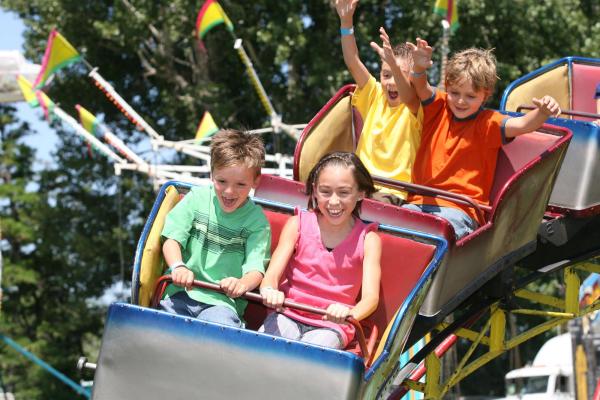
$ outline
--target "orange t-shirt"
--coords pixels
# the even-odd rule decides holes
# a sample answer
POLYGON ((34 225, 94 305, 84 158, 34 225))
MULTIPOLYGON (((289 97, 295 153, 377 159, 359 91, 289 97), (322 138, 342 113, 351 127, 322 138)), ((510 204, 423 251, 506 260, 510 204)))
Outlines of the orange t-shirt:
MULTIPOLYGON (((494 178, 498 152, 503 143, 505 116, 494 110, 481 110, 473 116, 460 120, 455 118, 447 104, 447 93, 436 90, 434 97, 430 100, 423 103, 424 116, 421 143, 413 166, 412 177, 414 183, 468 196, 477 202, 485 205, 489 204, 489 197, 494 178)), ((474 210, 467 206, 456 204, 448 200, 412 194, 407 200, 412 203, 455 207, 462 210, 481 225, 484 221, 479 220, 474 210)))

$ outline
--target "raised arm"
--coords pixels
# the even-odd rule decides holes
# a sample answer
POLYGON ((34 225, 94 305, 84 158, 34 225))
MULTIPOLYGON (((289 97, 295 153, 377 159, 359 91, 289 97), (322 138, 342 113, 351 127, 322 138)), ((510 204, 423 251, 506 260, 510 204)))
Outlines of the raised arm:
POLYGON ((341 40, 343 55, 345 63, 359 89, 364 87, 370 78, 370 73, 360 59, 353 30, 353 16, 359 0, 335 0, 336 10, 340 18, 341 40))
POLYGON ((537 108, 534 110, 522 116, 508 119, 505 126, 505 135, 508 139, 522 134, 536 130, 545 122, 548 117, 553 116, 557 116, 562 112, 558 103, 552 96, 545 96, 541 99, 533 98, 532 101, 537 108))
POLYGON ((416 45, 412 43, 407 43, 411 48, 413 52, 413 68, 410 74, 410 78, 419 99, 423 101, 430 99, 434 95, 434 90, 428 82, 426 72, 432 65, 432 54, 433 50, 424 39, 416 38, 416 45))
MULTIPOLYGON (((419 109, 420 104, 420 100, 417 96, 415 90, 403 72, 399 62, 399 58, 394 55, 392 46, 388 35, 382 26, 380 29, 380 39, 381 37, 383 47, 380 47, 376 42, 371 42, 371 46, 379 55, 383 61, 389 65, 397 87, 400 101, 406 105, 412 113, 416 115, 419 109)), ((410 73, 406 70, 406 74, 410 73)))
POLYGON ((278 290, 280 280, 287 265, 293 254, 298 237, 299 227, 299 220, 298 216, 292 216, 286 223, 281 232, 278 245, 272 255, 270 262, 260 286, 260 292, 263 297, 263 303, 267 306, 274 308, 279 308, 283 304, 284 298, 283 292, 278 290))

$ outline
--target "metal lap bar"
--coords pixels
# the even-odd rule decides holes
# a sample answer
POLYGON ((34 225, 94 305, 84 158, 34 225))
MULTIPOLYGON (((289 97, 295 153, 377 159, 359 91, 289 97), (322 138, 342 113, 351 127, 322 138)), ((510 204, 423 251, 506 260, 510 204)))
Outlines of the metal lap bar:
POLYGON ((454 193, 417 184, 394 180, 378 176, 373 176, 373 180, 377 183, 393 188, 406 190, 410 192, 429 196, 442 198, 454 202, 454 203, 468 206, 474 209, 478 217, 483 221, 487 220, 484 216, 484 212, 488 214, 492 212, 492 207, 488 205, 479 204, 467 196, 461 195, 454 193))
MULTIPOLYGON (((600 119, 600 114, 580 111, 570 110, 561 110, 561 115, 565 115, 582 117, 596 119, 600 119)), ((516 112, 521 112, 521 110, 534 110, 538 108, 530 105, 519 105, 521 106, 517 107, 516 112)))
MULTIPOLYGON (((372 360, 373 350, 376 340, 376 338, 371 337, 367 343, 362 325, 355 319, 351 317, 347 317, 346 322, 354 326, 356 339, 358 340, 359 345, 364 361, 365 366, 368 366, 372 360)), ((151 303, 151 308, 157 308, 160 301, 168 284, 172 282, 171 276, 167 275, 160 277, 157 281, 153 297, 151 303)), ((319 308, 295 302, 289 300, 285 300, 283 306, 319 315, 326 315, 326 310, 319 308)), ((223 293, 223 291, 219 285, 197 280, 193 280, 193 287, 203 288, 223 293)), ((262 304, 262 295, 251 292, 247 292, 241 296, 247 300, 257 303, 262 304)), ((372 330, 372 334, 377 335, 377 331, 372 330)))
MULTIPOLYGON (((532 338, 566 322, 567 320, 580 317, 600 309, 600 298, 595 300, 591 305, 579 308, 579 292, 581 284, 581 280, 576 271, 595 272, 600 269, 600 265, 585 262, 565 268, 563 276, 566 287, 564 298, 560 298, 536 293, 523 289, 516 290, 514 295, 539 305, 554 307, 557 311, 549 311, 530 309, 521 309, 505 310, 501 308, 501 302, 497 302, 490 307, 490 317, 478 332, 470 329, 460 328, 455 331, 454 335, 473 342, 462 358, 453 374, 444 382, 440 381, 441 373, 440 360, 444 352, 433 351, 425 357, 425 366, 427 370, 425 385, 412 378, 404 381, 401 385, 408 389, 424 393, 427 399, 440 399, 455 385, 475 371, 505 352, 514 348, 532 338), (517 315, 533 315, 548 318, 543 322, 536 326, 511 338, 506 338, 506 313, 517 315), (488 350, 482 355, 467 363, 479 345, 488 346, 488 350)), ((436 329, 443 329, 449 324, 443 323, 438 325, 436 329)))

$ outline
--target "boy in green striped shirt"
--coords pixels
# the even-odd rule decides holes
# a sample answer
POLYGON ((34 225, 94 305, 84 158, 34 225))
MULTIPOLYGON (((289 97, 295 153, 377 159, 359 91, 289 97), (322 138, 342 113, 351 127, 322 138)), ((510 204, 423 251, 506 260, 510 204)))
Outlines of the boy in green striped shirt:
POLYGON ((162 234, 164 239, 163 254, 173 281, 168 287, 160 304, 162 309, 168 312, 236 327, 243 327, 243 315, 247 302, 239 297, 260 285, 270 254, 270 226, 261 208, 248 199, 250 190, 257 187, 265 153, 263 143, 259 137, 235 130, 223 130, 214 135, 211 142, 211 185, 193 188, 167 215, 162 234), (192 288, 193 279, 220 285, 225 294, 198 288, 192 288))

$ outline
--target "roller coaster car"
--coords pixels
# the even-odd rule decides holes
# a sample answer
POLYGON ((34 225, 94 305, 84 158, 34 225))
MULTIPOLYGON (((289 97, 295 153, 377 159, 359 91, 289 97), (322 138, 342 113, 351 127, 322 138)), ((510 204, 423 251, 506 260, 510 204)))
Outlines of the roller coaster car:
MULTIPOLYGON (((449 250, 436 274, 426 299, 421 309, 414 337, 419 337, 440 321, 501 271, 535 250, 538 228, 543 218, 554 183, 571 137, 568 129, 551 125, 545 125, 537 131, 522 135, 502 147, 498 157, 496 172, 489 205, 472 204, 484 215, 486 223, 469 235, 456 242, 452 229, 443 223, 432 224, 424 214, 389 205, 371 203, 362 210, 364 218, 442 236, 449 242, 449 250)), ((311 168, 324 154, 335 150, 354 151, 359 138, 362 125, 361 116, 351 107, 351 95, 355 86, 350 85, 341 89, 320 111, 307 126, 297 144, 294 157, 294 179, 304 182, 311 168)), ((272 178, 274 188, 268 195, 262 192, 263 197, 295 204, 289 193, 294 191, 290 182, 272 178)), ((454 199, 458 202, 475 202, 462 196, 404 182, 395 182, 396 187, 433 196, 439 195, 454 199)), ((379 180, 383 185, 389 185, 389 181, 379 180)))
MULTIPOLYGON (((455 243, 452 227, 442 218, 368 200, 363 201, 361 219, 379 222, 383 246, 380 305, 368 321, 383 335, 373 341, 377 347, 363 352, 339 351, 253 332, 265 315, 263 306, 249 306, 244 317, 250 329, 237 329, 165 313, 149 307, 156 283, 165 268, 161 253, 160 234, 166 214, 189 189, 189 185, 178 183, 167 184, 162 188, 148 219, 137 248, 132 283, 132 304, 112 304, 109 310, 94 380, 93 399, 178 397, 233 398, 290 398, 366 399, 385 398, 391 391, 398 373, 398 361, 414 331, 423 332, 459 305, 499 271, 535 249, 537 229, 543 216, 552 187, 571 135, 567 129, 547 125, 538 131, 523 135, 504 147, 500 153, 490 205, 475 205, 488 221, 472 234, 455 243)), ((272 248, 276 246, 281 229, 295 206, 305 207, 307 203, 303 183, 308 171, 323 154, 335 150, 354 151, 361 125, 360 117, 350 106, 351 85, 339 91, 307 126, 296 148, 293 181, 264 174, 253 200, 263 207, 272 229, 272 248)), ((449 193, 434 193, 428 188, 397 182, 404 189, 451 197, 464 202, 471 201, 449 193)))
MULTIPOLYGON (((132 304, 116 303, 110 306, 94 379, 93 399, 122 399, 137 398, 152 399, 200 397, 214 399, 269 399, 274 398, 297 399, 369 399, 384 397, 415 317, 447 248, 446 241, 441 237, 382 224, 378 230, 383 243, 382 258, 381 301, 377 309, 369 318, 366 325, 373 327, 372 331, 384 334, 380 337, 371 335, 371 347, 365 352, 352 348, 340 351, 262 334, 255 331, 267 314, 263 305, 250 303, 244 316, 248 329, 238 329, 170 314, 149 307, 156 285, 165 268, 161 253, 160 235, 166 214, 191 187, 187 184, 170 182, 161 189, 141 236, 136 253, 132 283, 132 304)), ((292 206, 259 198, 263 190, 259 186, 253 200, 263 208, 271 226, 273 250, 276 246, 282 227, 293 211, 292 206)), ((440 220, 427 215, 433 225, 440 220)), ((269 186, 269 176, 263 176, 263 181, 269 186)))
POLYGON ((531 268, 541 268, 552 264, 562 266, 590 258, 600 253, 600 184, 600 157, 598 151, 600 147, 600 127, 592 122, 600 117, 597 113, 595 94, 596 87, 600 82, 600 59, 594 59, 578 57, 566 57, 536 70, 511 83, 506 89, 501 100, 500 109, 514 113, 522 110, 532 97, 539 97, 548 94, 556 98, 565 113, 565 118, 550 119, 549 123, 570 129, 574 134, 550 197, 547 217, 539 232, 541 239, 539 250, 519 264, 531 268))

